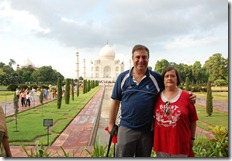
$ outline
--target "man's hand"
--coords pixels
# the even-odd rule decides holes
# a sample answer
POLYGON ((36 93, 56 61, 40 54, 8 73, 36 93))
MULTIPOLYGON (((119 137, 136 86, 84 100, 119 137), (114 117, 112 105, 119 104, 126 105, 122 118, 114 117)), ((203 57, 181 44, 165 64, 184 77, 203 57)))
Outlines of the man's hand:
POLYGON ((191 92, 190 90, 189 92, 190 96, 189 99, 192 104, 195 104, 196 102, 196 95, 191 92))
POLYGON ((108 130, 110 134, 113 128, 114 124, 112 125, 113 124, 109 124, 108 126, 108 130))

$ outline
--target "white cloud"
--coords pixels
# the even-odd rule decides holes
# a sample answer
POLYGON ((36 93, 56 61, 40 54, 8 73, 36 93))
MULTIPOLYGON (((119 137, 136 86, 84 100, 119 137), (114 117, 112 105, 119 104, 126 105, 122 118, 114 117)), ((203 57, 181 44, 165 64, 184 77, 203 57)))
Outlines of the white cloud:
MULTIPOLYGON (((87 0, 83 1, 71 0, 68 1, 64 0, 2 0, 0 3, 0 60, 7 62, 11 57, 17 62, 21 62, 27 58, 32 59, 36 58, 34 64, 41 65, 45 64, 53 66, 65 76, 75 75, 75 52, 80 51, 80 61, 86 58, 86 63, 97 58, 100 50, 108 41, 110 45, 114 46, 117 57, 126 60, 131 59, 131 50, 134 45, 140 43, 145 45, 151 50, 150 66, 154 66, 156 61, 162 59, 179 62, 194 62, 195 60, 204 59, 215 53, 220 52, 224 57, 228 58, 228 1, 224 0, 161 0, 116 0, 87 0), (50 61, 44 60, 45 57, 50 59, 54 59, 57 61, 50 61), (66 65, 59 65, 63 62, 66 65)), ((80 66, 80 70, 84 69, 80 66)))
POLYGON ((207 45, 212 45, 218 43, 222 41, 226 41, 226 37, 219 37, 215 36, 212 36, 208 37, 196 39, 190 38, 185 38, 177 39, 173 42, 168 43, 165 48, 169 50, 174 49, 191 48, 198 47, 202 47, 206 45, 209 46, 207 45))
MULTIPOLYGON (((1 19, 5 19, 11 24, 9 24, 13 29, 13 26, 21 25, 27 29, 34 31, 46 33, 48 33, 50 29, 41 27, 39 22, 38 19, 27 11, 24 10, 20 11, 12 9, 9 3, 6 2, 8 1, 4 1, 4 2, 0 4, 0 9, 1 7, 0 13, 0 17, 1 19)), ((8 31, 9 33, 10 29, 11 28, 7 27, 7 30, 3 29, 2 31, 8 31)))

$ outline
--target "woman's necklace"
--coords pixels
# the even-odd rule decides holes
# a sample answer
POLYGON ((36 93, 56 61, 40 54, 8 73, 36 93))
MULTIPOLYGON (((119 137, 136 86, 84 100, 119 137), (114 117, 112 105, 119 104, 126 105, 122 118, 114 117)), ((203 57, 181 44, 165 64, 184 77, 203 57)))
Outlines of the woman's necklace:
POLYGON ((173 89, 175 90, 169 90, 165 89, 163 93, 167 100, 168 101, 169 101, 177 96, 179 91, 178 88, 173 89))

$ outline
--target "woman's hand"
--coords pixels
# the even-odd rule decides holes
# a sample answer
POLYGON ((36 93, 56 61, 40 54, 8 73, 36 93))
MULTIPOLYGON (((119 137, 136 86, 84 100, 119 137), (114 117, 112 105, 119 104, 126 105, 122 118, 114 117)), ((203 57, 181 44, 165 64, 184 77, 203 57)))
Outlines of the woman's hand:
POLYGON ((195 104, 196 102, 196 95, 194 94, 190 91, 189 90, 189 95, 190 95, 189 99, 192 104, 195 104))

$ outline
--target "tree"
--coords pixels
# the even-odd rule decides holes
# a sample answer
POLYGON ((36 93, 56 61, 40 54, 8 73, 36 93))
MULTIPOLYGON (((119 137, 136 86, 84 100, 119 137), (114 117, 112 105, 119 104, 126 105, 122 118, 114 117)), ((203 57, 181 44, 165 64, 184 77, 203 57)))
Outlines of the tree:
POLYGON ((223 58, 221 54, 220 53, 216 53, 207 60, 204 65, 205 68, 207 73, 209 74, 209 80, 210 82, 214 82, 215 80, 220 79, 228 80, 228 59, 223 58))
POLYGON ((18 121, 17 123, 18 118, 17 118, 19 106, 18 105, 18 96, 17 98, 16 94, 15 92, 13 101, 14 107, 15 121, 16 127, 15 125, 16 129, 16 132, 18 132, 17 126, 18 128, 17 124, 18 126, 18 121))
POLYGON ((0 85, 6 85, 5 79, 6 81, 5 77, 6 79, 6 74, 3 70, 3 69, 0 68, 0 85))
POLYGON ((14 69, 8 65, 4 65, 6 66, 1 67, 5 73, 10 74, 14 72, 14 69))
POLYGON ((83 80, 83 94, 87 93, 87 80, 83 80))
POLYGON ((22 67, 24 68, 20 69, 21 70, 21 74, 22 82, 31 82, 31 77, 32 73, 36 70, 30 66, 27 67, 22 67))
POLYGON ((58 92, 57 97, 57 108, 60 109, 61 108, 62 100, 62 79, 60 78, 58 78, 57 83, 57 94, 58 92))
POLYGON ((13 64, 15 64, 15 61, 12 59, 10 59, 9 65, 7 65, 4 63, 0 62, 0 84, 3 85, 18 84, 22 84, 26 82, 37 82, 38 85, 39 81, 41 83, 51 83, 55 84, 57 80, 59 77, 63 79, 65 77, 55 70, 53 70, 51 66, 44 66, 38 69, 36 69, 31 66, 21 68, 17 68, 16 72, 12 67, 13 64))
POLYGON ((185 86, 185 90, 190 91, 188 90, 192 90, 191 89, 189 85, 189 77, 186 77, 185 86))
POLYGON ((207 83, 207 90, 206 105, 206 113, 209 115, 207 116, 211 116, 213 111, 213 99, 211 85, 210 81, 209 80, 207 83))
POLYGON ((189 84, 193 84, 194 78, 193 79, 192 69, 192 65, 188 65, 184 64, 183 69, 185 77, 188 77, 189 79, 189 84))
POLYGON ((222 88, 222 86, 228 84, 227 83, 226 80, 222 79, 218 79, 214 81, 214 84, 218 86, 221 86, 221 90, 222 88))
POLYGON ((32 75, 31 79, 36 82, 46 83, 50 82, 48 83, 53 83, 55 84, 58 78, 61 77, 62 79, 64 78, 60 73, 55 70, 53 70, 51 66, 44 66, 40 68, 32 73, 32 75))
POLYGON ((72 100, 74 100, 74 81, 75 80, 71 79, 71 88, 72 96, 72 100))
POLYGON ((87 87, 88 85, 87 90, 88 93, 91 89, 91 87, 90 80, 87 81, 87 87))
POLYGON ((43 89, 40 89, 40 93, 39 98, 40 103, 43 104, 44 93, 43 89))
POLYGON ((76 87, 77 85, 76 89, 77 91, 76 90, 77 93, 76 94, 78 98, 79 94, 79 80, 77 80, 77 82, 76 87))
POLYGON ((202 69, 200 61, 195 61, 194 65, 192 67, 192 71, 194 82, 194 83, 198 84, 201 79, 200 80, 201 76, 201 69, 202 69))
POLYGON ((70 98, 70 80, 68 77, 65 81, 65 103, 68 104, 69 104, 70 98))
POLYGON ((12 66, 12 65, 16 64, 15 60, 11 59, 10 58, 9 65, 11 68, 12 66))
POLYGON ((162 74, 164 69, 169 66, 170 66, 170 64, 166 59, 162 59, 162 60, 156 62, 155 67, 155 69, 154 70, 159 73, 162 74))
POLYGON ((0 63, 0 68, 4 67, 5 65, 5 63, 1 62, 0 63))

